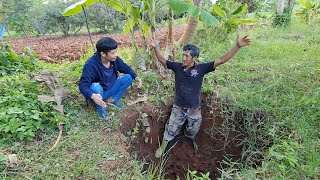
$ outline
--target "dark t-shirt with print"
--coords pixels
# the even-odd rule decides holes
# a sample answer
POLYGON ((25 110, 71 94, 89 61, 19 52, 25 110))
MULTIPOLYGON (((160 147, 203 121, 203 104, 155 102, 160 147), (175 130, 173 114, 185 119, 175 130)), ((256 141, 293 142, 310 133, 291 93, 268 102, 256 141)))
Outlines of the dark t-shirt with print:
POLYGON ((200 106, 201 100, 201 88, 203 80, 204 75, 215 70, 214 65, 213 67, 214 62, 199 64, 195 64, 193 67, 189 68, 185 71, 184 68, 181 63, 174 62, 170 61, 166 61, 167 68, 173 70, 175 74, 175 97, 174 104, 180 107, 187 108, 196 108, 200 106))

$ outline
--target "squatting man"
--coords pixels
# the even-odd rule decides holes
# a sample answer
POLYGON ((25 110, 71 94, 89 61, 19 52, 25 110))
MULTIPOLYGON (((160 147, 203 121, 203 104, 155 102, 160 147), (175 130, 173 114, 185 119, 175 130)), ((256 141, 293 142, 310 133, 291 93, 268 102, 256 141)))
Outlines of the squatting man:
POLYGON ((80 79, 79 86, 80 91, 87 100, 93 100, 96 105, 97 112, 100 119, 108 120, 110 116, 106 109, 107 108, 107 104, 122 108, 123 104, 118 100, 123 96, 134 80, 138 82, 138 88, 142 87, 142 81, 136 74, 129 65, 126 64, 121 58, 117 56, 117 52, 118 44, 115 40, 109 37, 102 37, 96 44, 96 52, 86 62, 83 69, 82 75, 80 79), (118 72, 122 73, 125 75, 119 76, 118 72))
POLYGON ((252 40, 246 36, 241 38, 238 36, 236 41, 236 45, 228 52, 219 58, 211 62, 198 64, 195 63, 200 54, 199 48, 194 45, 188 44, 183 47, 183 61, 182 63, 166 60, 161 54, 159 48, 156 48, 158 44, 154 39, 150 44, 150 45, 154 50, 159 61, 166 68, 173 70, 175 77, 175 95, 174 102, 169 120, 166 124, 162 142, 155 155, 159 159, 164 152, 169 141, 173 140, 175 136, 179 133, 181 128, 187 119, 185 134, 189 138, 193 139, 198 132, 202 121, 201 108, 201 89, 204 75, 215 70, 219 65, 223 64, 232 58, 237 53, 239 49, 250 44, 252 40))

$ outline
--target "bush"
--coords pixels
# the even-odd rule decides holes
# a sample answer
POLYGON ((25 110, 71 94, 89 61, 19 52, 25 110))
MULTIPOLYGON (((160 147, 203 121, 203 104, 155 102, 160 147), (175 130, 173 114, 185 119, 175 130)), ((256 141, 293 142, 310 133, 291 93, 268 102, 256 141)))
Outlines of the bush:
POLYGON ((36 56, 37 55, 30 50, 31 49, 25 48, 23 55, 17 55, 12 49, 10 45, 6 44, 0 44, 0 77, 5 75, 7 74, 11 74, 17 72, 33 71, 36 67, 35 62, 36 56))
POLYGON ((37 94, 41 94, 44 88, 37 82, 24 74, 21 74, 16 76, 7 76, 3 77, 0 81, 1 84, 0 89, 0 134, 1 134, 0 138, 2 142, 7 141, 11 139, 17 139, 22 140, 26 139, 30 140, 34 137, 38 130, 43 129, 52 119, 56 119, 58 116, 57 112, 52 111, 51 103, 44 103, 44 104, 37 100, 37 94))
POLYGON ((274 27, 284 27, 289 25, 291 21, 292 10, 288 7, 285 7, 284 10, 283 14, 275 14, 274 17, 272 25, 274 27))

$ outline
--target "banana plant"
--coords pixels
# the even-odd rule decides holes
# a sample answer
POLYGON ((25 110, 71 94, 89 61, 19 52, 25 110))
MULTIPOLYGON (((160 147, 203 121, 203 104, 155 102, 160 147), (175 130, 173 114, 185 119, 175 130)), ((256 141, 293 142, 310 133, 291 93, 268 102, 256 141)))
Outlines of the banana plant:
POLYGON ((215 3, 212 7, 212 9, 211 13, 219 17, 220 23, 219 28, 221 28, 225 33, 227 35, 237 30, 240 25, 243 24, 252 24, 256 23, 252 20, 250 19, 244 19, 242 18, 248 7, 248 5, 246 4, 241 5, 237 8, 231 13, 227 13, 224 9, 216 4, 215 3))
POLYGON ((320 2, 316 2, 312 3, 311 1, 307 0, 298 0, 298 1, 301 6, 301 8, 297 10, 296 16, 297 15, 301 17, 305 20, 305 22, 309 23, 320 14, 320 2))
POLYGON ((83 11, 85 19, 86 25, 88 32, 90 41, 92 46, 93 46, 93 43, 87 19, 87 15, 85 9, 85 7, 88 7, 94 4, 95 2, 95 0, 82 0, 78 2, 74 4, 73 4, 65 9, 62 13, 63 16, 70 16, 81 12, 82 11, 83 11))
POLYGON ((170 8, 176 13, 187 13, 193 17, 200 20, 204 23, 211 26, 217 26, 218 24, 218 20, 211 14, 204 9, 195 5, 192 3, 187 2, 179 0, 169 0, 167 1, 170 8))
MULTIPOLYGON (((208 12, 201 8, 189 2, 189 3, 184 1, 178 0, 168 0, 163 4, 156 8, 156 0, 139 0, 133 4, 127 0, 82 0, 85 1, 92 1, 95 3, 101 2, 105 3, 112 8, 126 16, 126 21, 123 33, 126 34, 130 32, 134 48, 135 48, 136 52, 140 52, 136 42, 134 35, 134 27, 138 26, 144 37, 148 35, 151 29, 152 38, 156 38, 155 33, 156 23, 155 18, 160 8, 164 6, 168 5, 170 9, 174 12, 178 13, 182 13, 186 12, 193 17, 202 21, 206 24, 213 26, 218 26, 218 20, 208 12), (144 16, 147 15, 148 17, 144 16)), ((172 33, 169 37, 173 37, 172 33)), ((172 23, 171 26, 172 29, 172 23)))
POLYGON ((140 18, 140 13, 139 8, 138 8, 131 3, 130 1, 126 0, 96 0, 99 2, 103 2, 117 11, 125 15, 126 19, 125 25, 123 33, 126 34, 130 32, 134 47, 136 51, 137 53, 138 51, 138 47, 135 39, 133 30, 134 26, 138 23, 138 21, 140 18))

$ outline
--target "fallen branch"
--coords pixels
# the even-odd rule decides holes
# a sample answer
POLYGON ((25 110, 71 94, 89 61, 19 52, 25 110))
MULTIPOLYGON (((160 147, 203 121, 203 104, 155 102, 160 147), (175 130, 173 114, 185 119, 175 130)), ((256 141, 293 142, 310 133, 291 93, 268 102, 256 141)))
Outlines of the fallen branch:
POLYGON ((59 143, 62 136, 63 126, 66 124, 62 122, 63 123, 59 123, 58 126, 59 130, 59 134, 57 138, 57 139, 54 144, 46 153, 48 153, 52 151, 58 144, 59 143))

